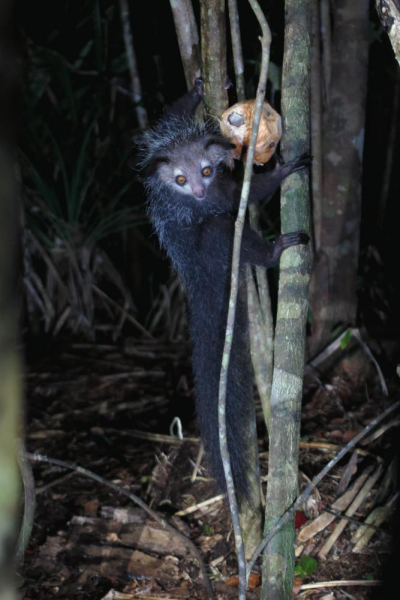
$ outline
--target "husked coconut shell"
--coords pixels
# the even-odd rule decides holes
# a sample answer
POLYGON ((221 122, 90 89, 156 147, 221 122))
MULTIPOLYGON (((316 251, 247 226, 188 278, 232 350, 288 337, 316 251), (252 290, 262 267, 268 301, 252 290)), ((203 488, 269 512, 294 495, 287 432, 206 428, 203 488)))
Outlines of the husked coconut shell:
MULTIPOLYGON (((244 160, 250 139, 256 101, 254 99, 241 102, 234 105, 227 109, 221 116, 220 125, 222 135, 235 144, 236 148, 232 150, 232 156, 237 159, 244 160)), ((260 124, 257 139, 255 151, 254 162, 259 165, 264 164, 271 158, 280 140, 282 133, 281 117, 266 101, 263 106, 260 124)))

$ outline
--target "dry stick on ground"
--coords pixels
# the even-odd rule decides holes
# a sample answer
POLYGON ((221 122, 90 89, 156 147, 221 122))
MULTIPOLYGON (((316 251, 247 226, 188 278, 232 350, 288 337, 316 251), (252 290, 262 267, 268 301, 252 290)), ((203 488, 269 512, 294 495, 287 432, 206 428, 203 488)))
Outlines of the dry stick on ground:
POLYGON ((379 580, 338 580, 334 581, 329 581, 314 583, 307 584, 303 584, 299 589, 299 591, 315 589, 330 588, 336 587, 353 586, 369 587, 374 586, 380 586, 384 583, 379 580))
POLYGON ((394 511, 397 505, 399 497, 399 493, 397 491, 384 506, 378 506, 368 515, 365 521, 352 536, 351 542, 355 544, 352 551, 355 553, 362 552, 367 545, 370 539, 374 534, 377 529, 386 536, 390 535, 379 527, 394 511))
POLYGON ((80 466, 71 462, 52 458, 39 454, 27 452, 23 452, 22 456, 30 460, 52 464, 59 466, 59 467, 76 471, 84 476, 110 488, 117 492, 126 496, 140 507, 164 529, 169 531, 184 541, 198 561, 202 574, 204 584, 211 599, 215 598, 213 592, 207 573, 205 565, 198 549, 191 540, 177 529, 171 525, 156 512, 149 508, 139 497, 125 489, 80 466))
MULTIPOLYGON (((347 491, 337 498, 331 506, 332 510, 339 511, 341 515, 350 505, 366 481, 373 470, 373 466, 370 465, 357 477, 347 491)), ((322 511, 319 515, 312 520, 309 520, 299 532, 297 538, 298 543, 303 544, 312 538, 313 538, 320 532, 327 529, 331 523, 335 520, 335 516, 326 511, 322 511)))
POLYGON ((379 378, 383 394, 388 396, 388 391, 384 376, 378 362, 377 362, 368 346, 364 341, 361 336, 360 330, 356 328, 352 328, 351 331, 352 335, 355 337, 365 353, 374 365, 377 371, 379 378))
POLYGON ((256 560, 265 547, 274 536, 288 520, 292 518, 298 507, 305 501, 312 491, 320 482, 325 476, 343 457, 347 453, 379 423, 394 411, 400 408, 400 401, 393 404, 381 414, 372 421, 347 444, 324 468, 311 482, 297 499, 291 507, 279 520, 262 541, 248 564, 247 573, 250 574, 256 560))
POLYGON ((193 471, 190 479, 192 483, 197 479, 197 475, 200 469, 201 464, 204 454, 204 447, 203 443, 200 443, 193 471))
POLYGON ((349 334, 355 338, 365 353, 374 365, 377 371, 383 393, 387 396, 388 392, 387 386, 381 369, 379 365, 368 346, 364 341, 358 328, 349 328, 343 332, 306 365, 306 371, 315 370, 330 356, 342 346, 342 343, 349 334))
POLYGON ((363 445, 367 445, 375 441, 390 429, 394 427, 399 427, 400 425, 400 419, 396 419, 396 420, 381 426, 377 431, 373 433, 370 437, 363 441, 363 445))
MULTIPOLYGON (((179 438, 163 434, 159 434, 146 432, 138 430, 131 430, 125 429, 122 434, 126 437, 131 437, 137 439, 145 439, 143 440, 159 443, 164 443, 172 445, 174 444, 181 445, 186 442, 195 443, 199 443, 200 439, 196 437, 187 437, 180 439, 179 438)), ((106 427, 96 428, 109 434, 117 434, 121 435, 121 430, 106 427)))
MULTIPOLYGON (((341 445, 324 442, 300 442, 300 448, 321 449, 319 450, 330 452, 337 452, 341 449, 341 445)), ((358 455, 363 456, 376 456, 372 453, 367 450, 357 448, 354 452, 358 455)))
POLYGON ((379 531, 383 536, 389 539, 392 539, 392 535, 378 526, 368 522, 367 520, 361 522, 360 519, 354 518, 333 509, 324 507, 322 511, 330 514, 339 519, 342 519, 350 523, 352 523, 358 526, 356 533, 357 533, 362 529, 363 531, 367 530, 371 530, 372 534, 379 531))
POLYGON ((202 517, 205 514, 204 509, 207 507, 213 508, 215 504, 220 502, 225 499, 225 494, 221 494, 214 497, 199 503, 190 506, 185 509, 175 512, 174 516, 182 517, 195 512, 201 509, 202 511, 202 517))
POLYGON ((235 224, 235 230, 233 250, 231 278, 231 285, 227 323, 220 378, 218 407, 220 449, 227 486, 227 492, 232 518, 238 560, 239 580, 239 598, 244 600, 246 596, 246 568, 245 555, 240 526, 237 500, 233 483, 231 466, 227 443, 226 410, 227 379, 230 353, 232 345, 238 289, 239 277, 240 249, 254 160, 255 147, 265 95, 269 60, 269 53, 271 34, 266 20, 256 0, 249 1, 262 29, 261 43, 262 47, 262 54, 261 73, 257 91, 255 111, 251 137, 246 160, 244 178, 238 214, 235 224))
MULTIPOLYGON (((355 513, 365 500, 367 496, 371 491, 376 482, 382 473, 382 465, 378 465, 375 471, 369 477, 351 504, 347 509, 345 515, 350 516, 354 515, 355 513)), ((341 518, 328 538, 324 543, 318 554, 318 558, 326 557, 349 522, 345 519, 341 518)))

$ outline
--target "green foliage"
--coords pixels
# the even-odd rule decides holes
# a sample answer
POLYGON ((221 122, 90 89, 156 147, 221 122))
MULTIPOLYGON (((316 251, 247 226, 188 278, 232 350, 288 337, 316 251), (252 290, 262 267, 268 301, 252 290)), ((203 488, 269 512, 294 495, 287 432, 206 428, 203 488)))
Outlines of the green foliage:
POLYGON ((294 570, 296 575, 303 578, 314 573, 318 566, 316 559, 310 556, 304 556, 300 558, 294 570))
MULTIPOLYGON (((80 6, 76 35, 79 49, 75 55, 66 57, 57 48, 62 33, 55 28, 49 33, 45 43, 35 44, 28 36, 26 42, 27 54, 22 94, 22 131, 20 146, 21 175, 24 186, 26 234, 24 240, 26 302, 30 318, 45 322, 45 329, 55 332, 65 326, 93 337, 94 317, 100 302, 94 290, 106 286, 107 291, 126 308, 132 307, 132 301, 120 275, 105 251, 109 238, 145 222, 142 199, 137 203, 132 193, 133 173, 127 167, 131 144, 126 141, 125 128, 129 126, 130 112, 125 95, 123 120, 117 111, 120 98, 115 92, 115 76, 128 76, 122 39, 110 49, 106 32, 115 27, 120 32, 119 13, 111 6, 105 9, 102 2, 90 0, 80 6)), ((104 298, 101 302, 104 311, 104 298)))
POLYGON ((345 350, 349 343, 352 337, 352 333, 351 329, 348 329, 343 337, 340 342, 341 349, 344 350, 345 350))

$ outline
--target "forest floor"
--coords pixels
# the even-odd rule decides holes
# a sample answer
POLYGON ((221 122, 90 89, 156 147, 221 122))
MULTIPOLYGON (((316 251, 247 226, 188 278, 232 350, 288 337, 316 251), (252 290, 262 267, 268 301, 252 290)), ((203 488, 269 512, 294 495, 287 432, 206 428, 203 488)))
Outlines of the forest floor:
MULTIPOLYGON (((189 348, 183 343, 129 340, 123 345, 60 343, 28 358, 29 367, 26 378, 26 450, 44 457, 73 462, 137 496, 193 542, 200 551, 217 599, 237 598, 237 565, 227 503, 216 493, 203 465, 192 482, 200 446, 194 423, 193 388, 189 348), (181 420, 183 439, 178 425, 170 426, 176 416, 181 420)), ((36 508, 32 535, 20 571, 20 597, 27 599, 159 599, 206 598, 198 562, 182 535, 175 535, 120 492, 81 473, 35 459, 32 463, 36 490, 36 508)), ((296 515, 296 560, 298 564, 293 597, 323 600, 345 599, 368 600, 393 597, 385 592, 391 574, 396 582, 398 573, 390 567, 395 553, 395 507, 397 500, 397 459, 400 419, 396 411, 359 444, 357 452, 350 452, 330 471, 296 515), (367 517, 374 527, 360 527, 367 517)), ((306 378, 302 418, 299 485, 301 490, 362 428, 400 398, 400 388, 395 375, 388 379, 389 394, 385 395, 370 359, 349 356, 341 349, 340 359, 324 373, 306 378)), ((267 441, 261 413, 258 407, 260 461, 264 487, 268 463, 267 441)), ((260 597, 260 566, 259 562, 250 581, 249 600, 260 597)))

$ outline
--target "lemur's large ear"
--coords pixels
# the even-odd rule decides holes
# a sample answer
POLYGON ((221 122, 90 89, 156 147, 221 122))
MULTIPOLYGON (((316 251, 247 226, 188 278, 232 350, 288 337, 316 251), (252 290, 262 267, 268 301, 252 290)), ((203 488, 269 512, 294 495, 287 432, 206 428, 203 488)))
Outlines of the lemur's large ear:
POLYGON ((227 140, 220 136, 210 136, 207 140, 204 146, 208 156, 215 162, 224 162, 228 164, 232 162, 231 150, 235 148, 236 146, 227 140))
POLYGON ((157 170, 161 163, 169 163, 170 161, 169 157, 163 154, 154 154, 151 160, 142 170, 142 177, 149 177, 153 175, 157 170))

